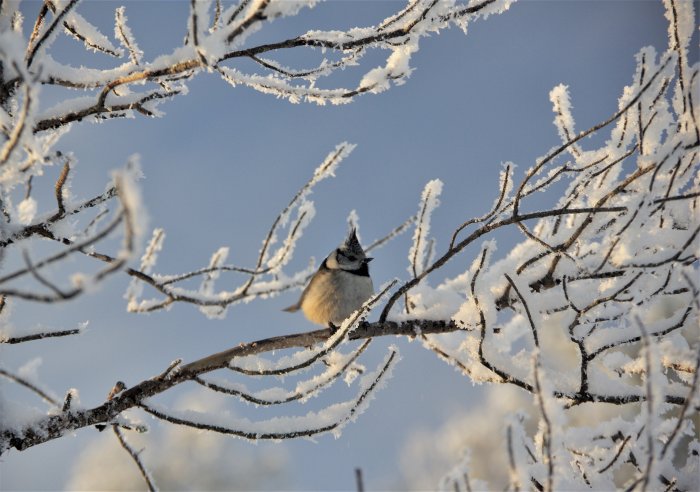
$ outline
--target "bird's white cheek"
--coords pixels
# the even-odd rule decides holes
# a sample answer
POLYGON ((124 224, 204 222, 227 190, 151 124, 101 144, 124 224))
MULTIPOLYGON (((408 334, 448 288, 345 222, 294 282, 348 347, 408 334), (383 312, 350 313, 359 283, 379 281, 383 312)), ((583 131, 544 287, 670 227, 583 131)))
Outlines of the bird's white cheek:
POLYGON ((339 267, 335 254, 331 254, 326 260, 326 266, 330 269, 338 269, 339 267))

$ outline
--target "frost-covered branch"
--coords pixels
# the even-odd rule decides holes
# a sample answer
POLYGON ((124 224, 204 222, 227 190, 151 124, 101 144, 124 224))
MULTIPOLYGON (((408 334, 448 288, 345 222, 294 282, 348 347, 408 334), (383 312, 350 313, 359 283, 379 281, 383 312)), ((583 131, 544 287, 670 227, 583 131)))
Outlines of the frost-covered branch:
MULTIPOLYGON (((151 407, 145 400, 160 394, 182 383, 199 379, 204 374, 228 367, 233 360, 242 360, 264 353, 296 348, 304 348, 318 344, 335 343, 334 335, 329 328, 310 332, 275 337, 239 345, 220 353, 211 355, 184 365, 179 364, 174 370, 170 370, 127 389, 115 393, 100 406, 85 410, 75 410, 62 414, 49 416, 29 426, 16 429, 3 429, 0 433, 0 449, 14 448, 21 450, 62 436, 67 432, 94 425, 111 424, 124 411, 131 408, 148 406, 149 409, 162 414, 166 420, 167 413, 151 407)), ((295 431, 291 436, 286 432, 270 434, 267 438, 274 439, 326 432, 336 429, 354 417, 398 357, 397 349, 393 349, 376 373, 369 374, 357 399, 337 407, 344 409, 339 415, 336 409, 327 413, 332 416, 324 426, 295 431)), ((390 326, 384 333, 379 325, 373 329, 357 320, 346 323, 348 329, 360 325, 361 331, 357 334, 345 332, 347 339, 351 340, 396 333, 398 328, 390 326)), ((333 358, 325 357, 325 361, 337 367, 342 366, 351 367, 342 355, 333 358)), ((446 328, 444 323, 434 323, 435 332, 444 332, 446 328)), ((412 322, 402 328, 406 332, 416 329, 412 322)), ((244 430, 241 437, 266 438, 264 432, 254 437, 248 436, 244 430)), ((431 332, 431 324, 423 322, 425 332, 431 332)), ((297 353, 295 357, 308 357, 305 350, 297 353)), ((222 427, 223 433, 230 433, 222 427)))
POLYGON ((446 251, 419 276, 402 284, 385 305, 380 320, 404 317, 397 305, 405 291, 412 290, 411 316, 447 317, 463 329, 462 335, 426 336, 426 345, 475 381, 501 381, 533 394, 545 421, 535 436, 523 435, 529 449, 546 450, 545 460, 520 461, 511 436, 506 441, 514 489, 530 484, 539 489, 590 487, 598 490, 607 488, 685 490, 696 488, 698 432, 688 415, 688 408, 700 409, 696 394, 698 354, 698 291, 691 279, 698 276, 698 239, 700 234, 697 102, 690 103, 698 82, 688 88, 689 73, 698 74, 698 63, 690 64, 686 50, 695 29, 692 3, 669 0, 665 3, 669 25, 669 50, 658 55, 653 48, 643 48, 637 57, 637 69, 612 116, 587 130, 576 134, 568 89, 563 84, 552 90, 555 124, 564 143, 536 161, 510 194, 503 182, 494 209, 482 218, 469 220, 456 229, 446 251), (516 225, 525 238, 498 261, 494 260, 495 240, 487 240, 471 268, 458 277, 435 281, 440 269, 470 245, 510 225, 516 225), (578 408, 592 408, 603 402, 627 407, 626 420, 599 418, 583 427, 570 420, 578 408), (540 217, 525 217, 530 195, 563 182, 565 191, 540 217), (451 288, 465 299, 436 309, 427 301, 451 288), (603 145, 586 144, 585 137, 604 133, 603 145), (539 368, 546 370, 548 391, 542 391, 539 368), (459 242, 458 236, 469 225, 477 228, 459 242), (544 418, 544 408, 555 409, 556 419, 544 418), (530 354, 539 354, 533 371, 530 354), (632 473, 620 470, 631 463, 632 473), (677 438, 683 428, 686 442, 677 438))
POLYGON ((187 92, 186 81, 199 73, 213 69, 233 85, 239 84, 295 102, 305 101, 338 104, 350 102, 355 95, 382 92, 405 81, 412 71, 408 63, 423 37, 455 24, 466 32, 467 25, 476 19, 506 10, 511 2, 507 0, 487 0, 454 4, 428 0, 409 2, 405 8, 371 26, 340 31, 312 30, 291 38, 257 45, 249 42, 249 35, 279 18, 289 16, 303 16, 305 9, 315 7, 315 2, 292 2, 278 1, 244 2, 222 10, 221 2, 192 2, 189 18, 182 20, 188 27, 188 36, 182 46, 149 61, 144 60, 135 35, 128 26, 124 7, 116 8, 114 34, 125 50, 116 48, 110 40, 77 12, 78 0, 65 3, 49 1, 41 7, 29 40, 25 41, 17 32, 11 43, 17 46, 19 67, 3 72, 1 104, 16 95, 19 88, 37 83, 82 90, 86 95, 40 113, 34 113, 29 126, 38 133, 64 126, 71 122, 124 116, 137 112, 147 116, 159 116, 157 108, 162 101, 187 92), (61 24, 68 35, 83 43, 84 47, 120 59, 128 53, 128 61, 110 69, 76 68, 58 61, 50 55, 53 42, 59 33, 61 24), (331 80, 330 85, 336 85, 332 76, 348 67, 358 66, 363 55, 371 51, 389 52, 384 68, 363 68, 357 87, 350 89, 340 87, 321 89, 316 85, 319 80, 331 80), (304 50, 315 55, 320 51, 323 56, 314 68, 284 66, 272 58, 283 52, 304 50), (235 68, 235 62, 241 59, 253 59, 260 71, 243 72, 235 68), (215 20, 211 29, 203 28, 213 13, 215 20))
POLYGON ((133 170, 129 170, 115 174, 114 185, 110 190, 96 199, 85 202, 68 212, 61 197, 67 174, 68 167, 65 167, 56 185, 56 192, 59 210, 49 218, 23 229, 6 240, 5 245, 8 246, 36 234, 55 240, 66 246, 57 253, 46 257, 38 261, 32 261, 26 251, 22 252, 26 267, 0 277, 0 293, 7 298, 17 298, 48 303, 69 300, 84 292, 86 288, 121 270, 134 252, 136 238, 140 233, 138 192, 135 188, 133 170), (85 251, 114 232, 120 225, 123 226, 123 248, 110 264, 90 276, 80 274, 73 277, 73 286, 69 288, 60 288, 41 273, 42 269, 57 262, 63 261, 70 256, 85 251), (119 198, 120 210, 106 227, 77 241, 65 238, 57 238, 51 227, 67 216, 90 207, 101 199, 105 199, 113 193, 119 198), (8 285, 13 281, 31 275, 39 284, 48 289, 49 293, 39 291, 14 288, 8 285))
POLYGON ((398 358, 397 350, 390 350, 389 354, 384 361, 375 372, 363 376, 362 390, 357 396, 355 400, 336 404, 316 414, 310 414, 297 418, 277 418, 268 422, 263 421, 251 426, 249 422, 222 423, 206 423, 206 416, 195 416, 191 411, 185 416, 177 416, 152 406, 148 403, 139 403, 140 407, 153 416, 171 423, 212 431, 223 434, 229 434, 251 440, 270 440, 289 439, 312 436, 329 432, 336 432, 362 412, 373 391, 382 383, 384 378, 389 374, 393 364, 398 358))

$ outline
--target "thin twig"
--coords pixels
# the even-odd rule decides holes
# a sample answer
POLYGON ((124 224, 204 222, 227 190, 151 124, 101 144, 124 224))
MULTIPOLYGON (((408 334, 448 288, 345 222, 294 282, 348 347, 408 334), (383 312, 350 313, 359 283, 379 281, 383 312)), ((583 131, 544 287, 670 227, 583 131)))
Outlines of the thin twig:
MULTIPOLYGON (((659 458, 662 460, 678 435, 681 428, 686 421, 686 416, 692 404, 692 402, 698 387, 698 382, 700 375, 700 346, 699 344, 696 360, 693 379, 685 402, 677 419, 676 424, 670 435, 668 437, 661 451, 659 458)), ((647 374, 647 379, 650 377, 647 374)))
POLYGON ((0 343, 15 344, 21 343, 48 338, 68 336, 78 334, 82 331, 79 327, 75 329, 64 330, 58 331, 37 333, 23 336, 11 337, 0 338, 0 343))
POLYGON ((520 482, 518 478, 517 470, 517 466, 515 460, 512 431, 512 425, 509 424, 507 427, 507 445, 509 465, 510 475, 510 482, 513 488, 514 492, 520 492, 520 482))
POLYGON ((652 366, 651 343, 649 335, 641 319, 637 318, 635 320, 640 330, 645 354, 646 380, 646 398, 647 420, 646 430, 647 436, 647 451, 646 449, 647 461, 642 480, 641 492, 644 492, 649 484, 650 479, 655 456, 654 442, 655 438, 654 434, 655 426, 653 425, 654 407, 654 397, 652 381, 653 377, 652 370, 652 366))
POLYGON ((540 362, 538 350, 533 362, 534 373, 535 393, 544 424, 543 437, 543 444, 547 469, 547 480, 545 483, 545 492, 550 492, 554 490, 553 485, 554 467, 552 447, 552 425, 546 410, 543 392, 540 384, 539 367, 540 362))
POLYGON ((358 467, 356 468, 355 468, 356 490, 358 492, 364 492, 364 487, 362 469, 358 467))
POLYGON ((114 424, 112 427, 113 431, 122 447, 129 455, 139 469, 140 473, 147 485, 149 491, 154 492, 157 490, 150 474, 143 464, 139 455, 140 453, 135 451, 128 443, 122 433, 118 425, 114 424))
POLYGON ((48 403, 55 407, 59 407, 59 402, 55 399, 39 388, 34 384, 23 378, 4 369, 0 368, 0 375, 28 389, 36 394, 48 403))

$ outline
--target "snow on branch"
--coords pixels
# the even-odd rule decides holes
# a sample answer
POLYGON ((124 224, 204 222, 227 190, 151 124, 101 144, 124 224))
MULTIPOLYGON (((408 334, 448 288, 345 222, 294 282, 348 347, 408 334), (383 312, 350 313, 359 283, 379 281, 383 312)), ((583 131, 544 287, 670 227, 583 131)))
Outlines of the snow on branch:
MULTIPOLYGON (((545 490, 578 488, 687 490, 697 487, 698 432, 687 413, 691 407, 698 411, 697 386, 700 341, 697 336, 699 293, 692 279, 698 276, 700 221, 698 211, 698 102, 689 94, 689 74, 698 74, 698 63, 691 65, 684 47, 695 28, 692 2, 665 1, 670 27, 670 47, 659 56, 652 47, 640 50, 635 75, 620 97, 618 109, 610 118, 576 134, 570 94, 560 85, 551 92, 557 130, 564 143, 537 160, 517 185, 512 199, 503 183, 494 210, 481 219, 473 219, 458 227, 446 252, 395 291, 385 306, 379 321, 403 318, 396 304, 406 292, 420 290, 422 298, 443 300, 443 317, 461 328, 459 335, 423 335, 424 345, 477 382, 496 381, 516 386, 534 395, 541 419, 538 433, 522 435, 530 460, 522 460, 510 426, 507 447, 512 487, 545 490), (432 287, 422 280, 430 276, 434 283, 439 270, 466 247, 504 227, 516 225, 524 239, 499 260, 492 259, 493 243, 487 243, 469 271, 432 287), (592 408, 603 402, 625 407, 626 420, 599 417, 583 425, 568 418, 579 407, 592 408), (565 193, 555 196, 550 209, 530 212, 529 196, 563 181, 565 193), (602 146, 587 145, 582 138, 607 131, 602 146), (464 298, 461 304, 444 302, 450 289, 464 298), (471 234, 458 240, 464 228, 477 225, 471 234), (681 428, 686 432, 684 443, 677 437, 681 428)), ((465 461, 450 473, 445 484, 460 485, 483 477, 465 461)), ((422 309, 411 309, 412 315, 421 317, 422 309)))
POLYGON ((125 7, 121 6, 115 10, 115 35, 123 46, 128 50, 130 60, 133 65, 140 65, 143 57, 143 53, 139 48, 137 43, 130 29, 127 24, 127 18, 125 12, 125 7))
POLYGON ((220 2, 192 2, 188 18, 183 20, 188 33, 183 45, 147 61, 138 45, 137 36, 128 26, 124 7, 116 8, 114 34, 124 49, 116 48, 110 40, 77 12, 78 0, 64 2, 48 1, 40 7, 32 32, 28 40, 23 39, 19 30, 4 33, 3 65, 9 68, 3 75, 0 91, 0 105, 19 98, 41 84, 83 90, 88 95, 75 98, 20 125, 15 121, 11 126, 35 133, 50 131, 76 121, 93 121, 132 116, 135 112, 147 116, 160 116, 159 106, 163 101, 187 92, 186 81, 203 71, 217 71, 234 86, 240 84, 296 102, 349 103, 356 95, 381 92, 404 82, 411 72, 410 59, 425 36, 456 24, 466 31, 467 23, 508 9, 512 0, 484 0, 480 2, 444 2, 422 0, 407 2, 406 7, 369 27, 360 27, 342 31, 311 30, 295 37, 257 45, 248 42, 249 35, 281 17, 303 15, 305 8, 314 8, 317 2, 291 2, 284 0, 242 2, 223 11, 220 2), (106 69, 83 67, 78 68, 56 61, 50 54, 53 42, 61 32, 60 25, 72 37, 82 42, 86 49, 121 59, 128 53, 128 62, 106 69), (360 66, 364 54, 374 50, 388 51, 385 67, 363 67, 355 88, 332 87, 322 88, 317 85, 320 79, 332 80, 332 75, 349 67, 360 66), (316 55, 318 47, 324 52, 315 67, 285 67, 273 58, 280 52, 305 50, 316 55), (231 65, 243 58, 253 60, 260 70, 245 73, 231 65), (96 89, 100 92, 96 98, 91 93, 96 89))
MULTIPOLYGON (((238 345, 183 365, 178 358, 162 373, 128 388, 118 381, 104 403, 91 409, 78 409, 58 414, 54 414, 0 429, 0 452, 13 448, 21 450, 55 439, 75 430, 94 425, 100 427, 115 423, 126 429, 142 429, 123 419, 123 411, 140 406, 144 400, 163 393, 185 382, 194 381, 213 391, 236 397, 261 405, 279 405, 294 402, 306 403, 343 373, 348 383, 356 379, 357 373, 363 374, 361 383, 362 389, 355 400, 333 406, 317 415, 323 415, 328 425, 308 427, 302 433, 286 436, 296 437, 338 430, 358 415, 366 406, 373 392, 388 375, 398 357, 397 349, 391 348, 388 356, 374 375, 367 375, 362 367, 357 364, 358 357, 365 351, 370 340, 375 337, 400 335, 411 336, 420 333, 445 333, 457 329, 450 323, 415 320, 398 323, 383 323, 359 321, 359 310, 357 319, 348 322, 342 336, 345 344, 352 340, 366 340, 353 352, 344 355, 338 351, 338 336, 329 328, 295 334, 279 336, 238 345), (321 361, 328 368, 305 381, 299 382, 293 391, 275 387, 252 395, 239 383, 212 381, 202 378, 204 374, 229 367, 232 361, 270 352, 276 353, 286 349, 311 347, 318 343, 327 348, 321 356, 313 358, 304 368, 321 361), (348 377, 349 370, 355 373, 352 377, 348 377), (347 329, 352 326, 356 327, 348 333, 347 329), (329 343, 336 345, 328 349, 329 343)), ((309 423, 312 419, 308 416, 296 423, 309 423)), ((261 376, 277 378, 276 371, 271 371, 271 376, 261 376)), ((221 427, 228 434, 229 427, 221 427)), ((370 307, 371 301, 364 307, 370 307)))
POLYGON ((430 224, 433 211, 440 205, 439 198, 442 191, 443 183, 439 180, 433 180, 426 184, 421 197, 421 205, 417 217, 417 223, 413 239, 413 244, 409 252, 410 270, 415 278, 424 270, 426 265, 430 260, 429 249, 426 248, 428 242, 427 238, 430 231, 430 224))
MULTIPOLYGON (((65 165, 56 183, 57 211, 38 220, 18 230, 3 242, 3 247, 19 244, 34 236, 40 236, 49 239, 62 246, 57 253, 45 257, 37 261, 33 260, 27 250, 22 250, 22 256, 26 267, 6 274, 0 277, 0 295, 8 299, 16 298, 40 302, 50 303, 70 300, 81 294, 114 273, 122 270, 137 248, 137 244, 143 228, 142 221, 143 214, 138 190, 134 182, 140 173, 133 159, 123 171, 115 173, 112 186, 102 195, 74 206, 65 207, 63 195, 69 167, 65 165), (60 286, 41 272, 47 267, 79 253, 97 257, 99 255, 89 250, 93 245, 105 239, 117 230, 119 226, 123 226, 123 243, 122 248, 107 266, 89 275, 77 273, 72 276, 71 286, 60 286), (113 197, 118 198, 120 208, 114 215, 109 224, 100 230, 82 237, 78 231, 65 227, 63 220, 67 217, 92 208, 113 197), (34 288, 30 289, 13 287, 13 283, 23 280, 31 276, 43 289, 34 288), (64 237, 65 232, 69 232, 72 237, 64 237)), ((46 333, 44 336, 59 336, 46 333)))
POLYGON ((278 405, 298 400, 303 402, 319 394, 320 390, 331 384, 339 377, 353 370, 354 365, 358 358, 369 346, 370 340, 366 340, 362 345, 346 356, 335 351, 322 359, 327 368, 323 373, 314 376, 308 380, 297 383, 295 389, 290 391, 282 388, 269 388, 253 394, 243 385, 231 383, 227 381, 212 382, 199 377, 193 378, 197 383, 219 393, 236 396, 245 401, 258 405, 278 405))
POLYGON ((365 410, 375 390, 379 389, 391 375, 391 370, 399 358, 396 347, 390 347, 389 354, 375 371, 362 376, 360 383, 360 391, 355 399, 341 403, 337 403, 318 412, 312 412, 300 417, 278 417, 271 420, 254 423, 244 420, 233 420, 224 415, 215 416, 193 411, 182 412, 175 414, 147 401, 138 404, 147 412, 160 419, 173 423, 235 436, 251 440, 277 440, 311 436, 331 432, 337 437, 344 426, 353 421, 365 410))

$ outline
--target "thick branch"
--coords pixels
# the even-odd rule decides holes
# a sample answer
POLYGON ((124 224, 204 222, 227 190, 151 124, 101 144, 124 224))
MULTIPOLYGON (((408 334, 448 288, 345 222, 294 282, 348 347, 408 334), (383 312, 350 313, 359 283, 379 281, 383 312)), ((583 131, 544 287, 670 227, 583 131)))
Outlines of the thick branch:
MULTIPOLYGON (((5 429, 0 432, 0 453, 12 448, 22 450, 58 438, 68 432, 93 425, 110 423, 122 412, 131 408, 140 407, 143 400, 162 393, 184 382, 193 380, 198 376, 228 366, 232 359, 285 349, 309 347, 323 342, 333 334, 331 328, 269 338, 245 344, 241 344, 229 349, 200 359, 180 367, 178 371, 172 371, 144 381, 116 395, 110 400, 93 409, 72 411, 49 416, 29 427, 22 429, 5 429)), ((415 336, 421 334, 435 334, 453 332, 461 329, 451 321, 410 320, 402 322, 361 322, 348 336, 349 341, 384 336, 415 336)), ((604 401, 617 404, 624 404, 645 400, 643 395, 604 396, 591 394, 571 394, 555 393, 556 397, 579 403, 597 401, 604 401)), ((684 405, 686 399, 678 397, 668 397, 667 402, 684 405)))
MULTIPOLYGON (((203 358, 183 366, 168 378, 159 376, 145 380, 131 388, 126 390, 99 406, 88 410, 73 411, 49 416, 29 427, 21 430, 7 429, 0 431, 0 453, 12 447, 21 450, 58 438, 68 432, 94 425, 111 423, 122 411, 139 406, 144 399, 164 392, 171 388, 205 373, 226 367, 233 358, 241 357, 291 348, 308 347, 324 341, 333 334, 331 329, 321 329, 314 331, 274 337, 236 346, 230 349, 203 358)), ((458 329, 455 325, 439 321, 416 320, 400 323, 361 323, 356 330, 350 333, 349 338, 353 340, 386 335, 416 335, 416 326, 424 333, 442 333, 458 329)))

